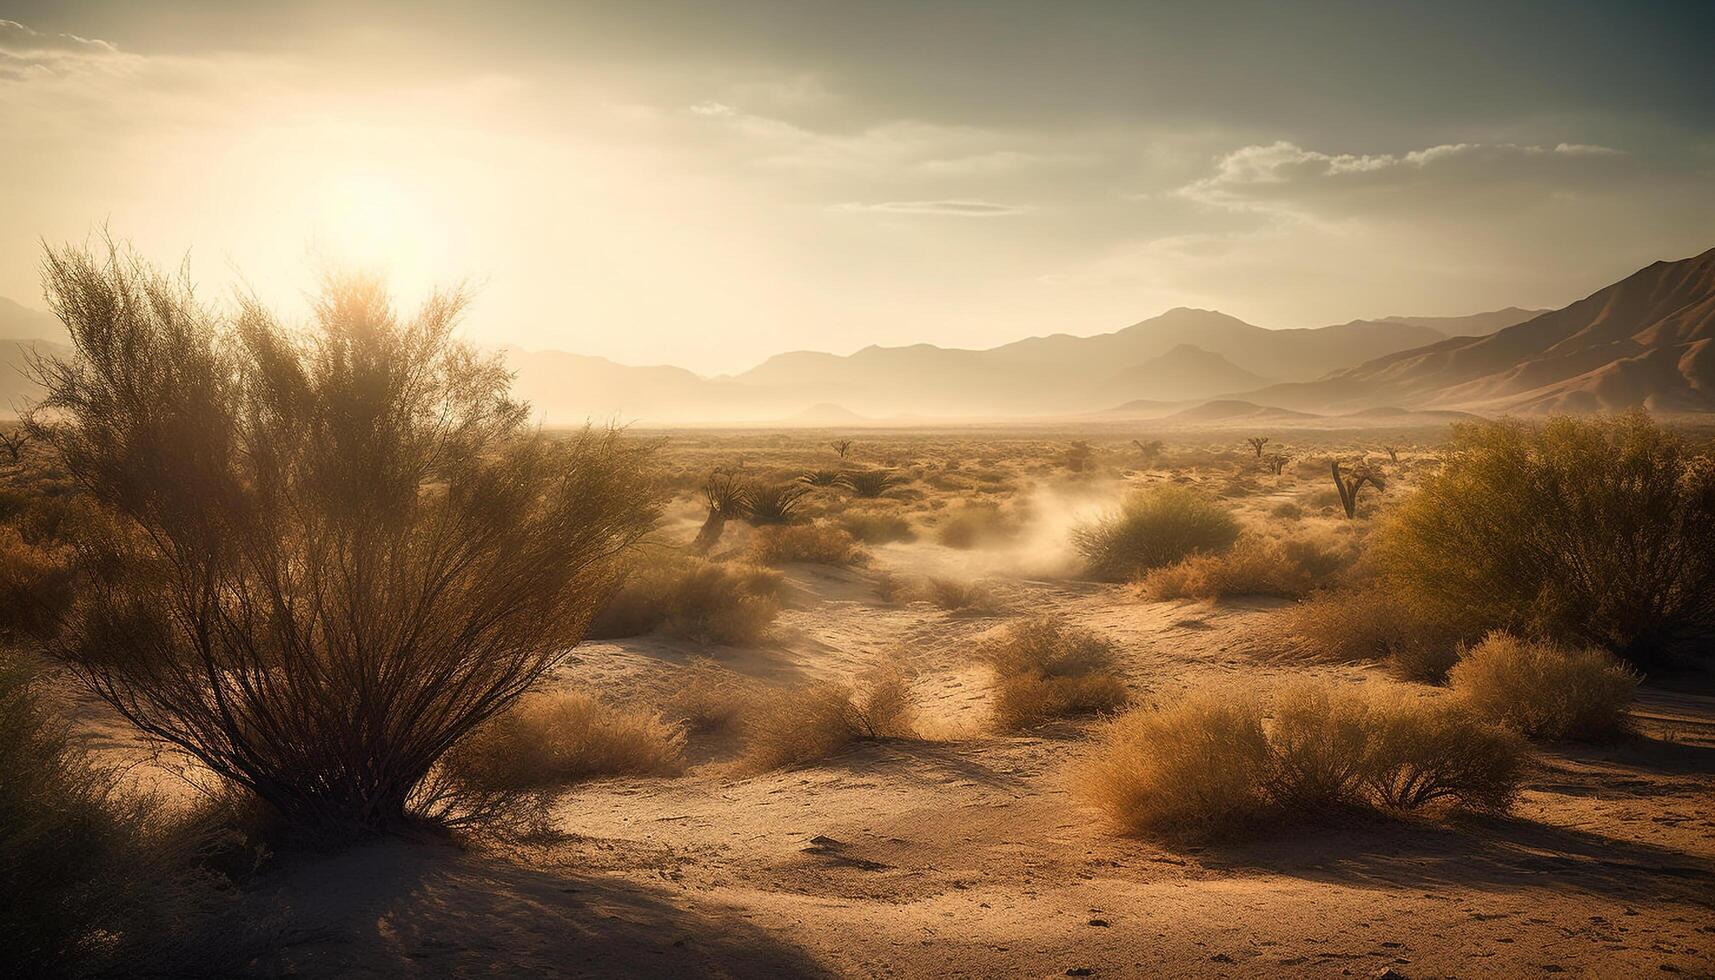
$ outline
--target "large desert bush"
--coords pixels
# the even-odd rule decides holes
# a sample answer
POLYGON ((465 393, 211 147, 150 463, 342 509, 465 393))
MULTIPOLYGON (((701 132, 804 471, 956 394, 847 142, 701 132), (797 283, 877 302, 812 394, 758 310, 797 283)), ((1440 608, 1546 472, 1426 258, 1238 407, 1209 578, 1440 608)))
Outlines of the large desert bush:
POLYGON ((69 974, 93 967, 141 941, 153 904, 143 882, 159 873, 149 862, 155 810, 147 799, 120 791, 114 772, 96 764, 75 745, 47 699, 39 668, 18 656, 0 650, 0 937, 0 974, 17 977, 69 974))
POLYGON ((915 737, 914 708, 907 679, 899 673, 883 671, 871 676, 858 686, 828 682, 814 683, 755 700, 745 718, 745 765, 753 771, 764 771, 817 761, 837 754, 861 741, 915 737))
POLYGON ((1074 529, 1073 544, 1088 564, 1092 576, 1117 582, 1180 560, 1194 553, 1211 553, 1226 550, 1239 536, 1239 525, 1227 509, 1187 489, 1175 486, 1162 486, 1136 492, 1115 511, 1074 529))
POLYGON ((1627 727, 1629 710, 1639 678, 1608 652, 1595 649, 1573 649, 1546 642, 1536 642, 1496 632, 1463 654, 1449 673, 1449 685, 1482 717, 1508 725, 1528 736, 1542 738, 1600 739, 1619 733, 1627 727))
POLYGON ((90 688, 135 724, 268 802, 297 829, 335 838, 390 829, 458 805, 443 798, 432 813, 417 805, 420 789, 447 749, 510 705, 567 655, 613 584, 617 562, 654 523, 657 501, 644 450, 607 431, 549 440, 530 425, 527 407, 510 400, 508 373, 451 339, 464 297, 438 293, 411 315, 397 313, 377 281, 330 279, 305 331, 290 330, 252 301, 227 314, 202 306, 186 281, 165 276, 115 246, 101 253, 51 249, 44 265, 50 306, 68 326, 77 356, 42 365, 47 394, 34 428, 99 512, 76 540, 85 571, 77 602, 54 650, 90 688))
POLYGON ((1278 691, 1271 709, 1252 694, 1227 687, 1199 688, 1169 706, 1127 713, 1111 723, 1094 753, 1076 772, 1077 788, 1123 830, 1189 838, 1231 835, 1287 818, 1316 820, 1352 808, 1413 809, 1440 801, 1471 809, 1501 809, 1510 803, 1522 774, 1526 751, 1518 735, 1482 719, 1458 698, 1428 698, 1307 680, 1278 691))
POLYGON ((1117 669, 1114 645, 1095 633, 1077 628, 1055 617, 1039 617, 1016 622, 979 651, 979 657, 995 671, 993 718, 996 729, 1005 732, 1021 731, 1059 718, 1115 710, 1128 701, 1128 690, 1117 669))
POLYGON ((443 763, 454 780, 481 790, 538 790, 605 776, 663 776, 682 772, 684 735, 653 713, 615 708, 580 690, 529 695, 473 732, 446 756, 443 763))
POLYGON ((1611 650, 1640 666, 1675 653, 1705 659, 1715 646, 1715 461, 1695 454, 1684 438, 1640 413, 1604 418, 1559 417, 1540 424, 1515 421, 1462 423, 1454 427, 1452 443, 1439 470, 1425 477, 1420 490, 1400 506, 1381 537, 1377 555, 1391 589, 1420 603, 1438 603, 1447 618, 1464 622, 1467 633, 1497 628, 1611 650))
POLYGON ((916 535, 911 521, 895 506, 891 507, 860 507, 849 509, 839 514, 835 523, 860 542, 866 544, 881 544, 912 541, 916 535))
POLYGON ((744 563, 716 562, 654 550, 638 552, 622 584, 593 618, 587 635, 594 640, 643 635, 657 630, 692 641, 736 646, 755 645, 765 640, 780 611, 783 580, 778 571, 744 563))

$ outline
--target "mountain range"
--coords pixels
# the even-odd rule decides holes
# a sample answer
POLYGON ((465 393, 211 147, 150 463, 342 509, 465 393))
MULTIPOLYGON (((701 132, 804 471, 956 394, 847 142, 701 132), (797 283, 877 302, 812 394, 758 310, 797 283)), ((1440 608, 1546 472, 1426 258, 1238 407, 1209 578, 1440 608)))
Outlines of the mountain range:
MULTIPOLYGON (((635 367, 576 353, 501 348, 519 393, 555 425, 611 419, 649 423, 779 421, 797 425, 1090 415, 1214 419, 1252 410, 1378 418, 1398 411, 1483 414, 1613 410, 1640 406, 1662 412, 1715 412, 1715 249, 1688 259, 1653 264, 1558 311, 1510 308, 1460 317, 1389 316, 1308 329, 1266 329, 1213 310, 1178 308, 1110 333, 1081 337, 1059 332, 984 349, 870 346, 846 356, 804 350, 779 354, 740 374, 709 378, 672 366, 635 367)), ((31 349, 63 350, 64 330, 52 317, 0 299, 0 411, 34 394, 17 368, 31 349)))

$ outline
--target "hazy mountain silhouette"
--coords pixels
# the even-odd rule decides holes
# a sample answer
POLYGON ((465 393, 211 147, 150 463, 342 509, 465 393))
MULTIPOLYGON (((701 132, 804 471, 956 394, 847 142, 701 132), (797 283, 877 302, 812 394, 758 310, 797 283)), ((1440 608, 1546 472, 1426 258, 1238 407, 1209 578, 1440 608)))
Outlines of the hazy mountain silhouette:
POLYGON ((1488 412, 1598 411, 1642 407, 1658 411, 1715 411, 1715 248, 1688 259, 1653 264, 1566 307, 1482 337, 1456 337, 1418 349, 1381 357, 1317 382, 1271 386, 1246 397, 1302 409, 1357 408, 1389 404, 1488 412))
POLYGON ((1225 357, 1190 344, 1182 344, 1161 355, 1116 374, 1100 388, 1100 399, 1105 402, 1146 399, 1173 401, 1199 398, 1256 388, 1268 379, 1238 367, 1225 357))

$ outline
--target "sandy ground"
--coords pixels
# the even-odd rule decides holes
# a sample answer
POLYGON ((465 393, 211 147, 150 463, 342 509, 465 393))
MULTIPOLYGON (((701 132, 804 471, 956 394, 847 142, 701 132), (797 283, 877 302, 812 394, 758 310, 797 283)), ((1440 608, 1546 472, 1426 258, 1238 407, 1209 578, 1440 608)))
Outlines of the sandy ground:
MULTIPOLYGON (((1178 851, 1114 835, 1067 790, 1065 771, 1085 745, 1074 727, 1045 738, 982 735, 988 678, 968 660, 973 642, 1019 613, 1056 611, 1113 638, 1124 652, 1130 680, 1143 703, 1214 676, 1258 686, 1290 673, 1335 672, 1366 683, 1393 683, 1378 669, 1311 667, 1278 658, 1276 602, 1143 603, 1127 588, 1018 577, 992 581, 1003 615, 951 615, 922 602, 888 606, 875 597, 877 572, 938 561, 935 546, 880 550, 870 570, 790 569, 792 600, 769 647, 734 651, 657 638, 583 645, 559 678, 625 701, 668 691, 683 665, 703 656, 766 684, 851 676, 896 661, 913 669, 923 714, 960 739, 877 743, 813 767, 736 777, 719 746, 682 778, 602 780, 567 792, 554 814, 565 838, 550 845, 462 852, 447 846, 391 842, 328 857, 291 856, 242 899, 248 937, 231 961, 211 956, 211 972, 359 976, 939 976, 1182 975, 1521 976, 1561 972, 1594 976, 1715 975, 1715 697, 1645 688, 1637 736, 1613 746, 1545 746, 1518 807, 1507 818, 1358 819, 1331 829, 1286 828, 1252 843, 1178 851)), ((97 746, 123 743, 122 729, 88 725, 97 746)))

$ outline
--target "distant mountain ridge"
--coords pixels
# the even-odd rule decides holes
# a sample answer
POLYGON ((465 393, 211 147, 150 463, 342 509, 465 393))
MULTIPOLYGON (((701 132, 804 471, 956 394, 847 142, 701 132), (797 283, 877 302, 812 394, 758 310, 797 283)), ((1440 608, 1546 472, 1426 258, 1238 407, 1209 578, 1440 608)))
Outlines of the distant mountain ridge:
POLYGON ((1383 356, 1314 382, 1271 386, 1247 396, 1272 404, 1301 409, 1358 409, 1386 404, 1492 413, 1592 412, 1640 408, 1663 412, 1715 412, 1715 248, 1685 260, 1655 263, 1564 308, 1480 337, 1455 337, 1417 349, 1383 356))

